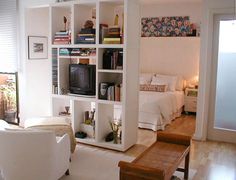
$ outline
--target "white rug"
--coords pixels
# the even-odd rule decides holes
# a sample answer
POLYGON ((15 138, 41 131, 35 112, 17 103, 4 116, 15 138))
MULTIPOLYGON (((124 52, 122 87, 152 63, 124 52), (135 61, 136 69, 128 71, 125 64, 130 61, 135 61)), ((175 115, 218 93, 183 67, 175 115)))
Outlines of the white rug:
MULTIPOLYGON (((99 148, 82 145, 77 145, 75 153, 72 156, 72 161, 70 167, 70 175, 68 176, 64 176, 59 180, 119 180, 119 170, 118 165, 119 161, 123 160, 124 161, 131 161, 135 158, 133 157, 127 156, 122 153, 114 151, 104 150, 99 148)), ((196 172, 195 170, 190 170, 190 174, 189 172, 190 177, 189 179, 191 180, 196 172)), ((180 178, 183 179, 183 173, 179 172, 176 172, 175 175, 176 175, 180 178)))

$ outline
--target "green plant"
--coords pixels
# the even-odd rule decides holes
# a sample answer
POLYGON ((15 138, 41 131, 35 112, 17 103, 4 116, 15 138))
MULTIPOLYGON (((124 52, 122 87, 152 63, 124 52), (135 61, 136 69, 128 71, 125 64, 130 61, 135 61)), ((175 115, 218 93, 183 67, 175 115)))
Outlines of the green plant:
POLYGON ((6 104, 5 110, 11 110, 15 111, 16 109, 16 85, 14 81, 10 79, 9 78, 6 82, 6 84, 0 85, 0 91, 3 95, 4 101, 6 104))

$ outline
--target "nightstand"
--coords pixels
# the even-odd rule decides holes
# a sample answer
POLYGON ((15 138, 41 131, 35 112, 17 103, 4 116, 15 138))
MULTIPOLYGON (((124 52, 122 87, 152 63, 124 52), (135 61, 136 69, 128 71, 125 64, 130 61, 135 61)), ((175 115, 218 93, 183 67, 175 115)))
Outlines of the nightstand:
POLYGON ((185 102, 184 110, 186 113, 191 112, 192 112, 196 113, 197 107, 197 103, 198 89, 196 89, 186 88, 185 91, 184 104, 185 102))

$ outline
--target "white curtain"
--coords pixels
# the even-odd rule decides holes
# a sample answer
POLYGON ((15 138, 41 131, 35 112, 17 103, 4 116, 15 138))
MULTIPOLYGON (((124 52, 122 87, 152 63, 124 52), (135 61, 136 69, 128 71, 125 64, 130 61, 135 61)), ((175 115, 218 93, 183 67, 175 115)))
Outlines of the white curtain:
POLYGON ((16 72, 17 70, 17 22, 16 18, 17 14, 17 5, 16 0, 0 0, 0 72, 16 72))

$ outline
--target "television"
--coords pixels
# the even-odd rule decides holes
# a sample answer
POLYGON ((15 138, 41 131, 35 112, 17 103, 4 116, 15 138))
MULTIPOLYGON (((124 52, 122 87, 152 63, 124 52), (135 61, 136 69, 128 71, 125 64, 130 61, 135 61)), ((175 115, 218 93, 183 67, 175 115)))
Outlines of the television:
POLYGON ((69 67, 69 90, 71 94, 86 95, 91 96, 95 96, 96 90, 96 65, 75 64, 70 64, 69 67))

